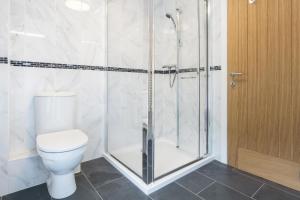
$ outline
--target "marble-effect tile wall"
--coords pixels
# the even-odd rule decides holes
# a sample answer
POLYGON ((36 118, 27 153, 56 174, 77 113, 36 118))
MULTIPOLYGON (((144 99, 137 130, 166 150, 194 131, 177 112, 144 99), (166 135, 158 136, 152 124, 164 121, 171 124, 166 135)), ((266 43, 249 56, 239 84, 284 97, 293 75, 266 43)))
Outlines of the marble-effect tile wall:
MULTIPOLYGON (((0 132, 1 137, 0 144, 0 196, 45 182, 48 175, 42 163, 35 150, 34 105, 33 101, 34 95, 42 91, 70 91, 77 94, 77 121, 76 126, 89 135, 89 143, 83 160, 89 160, 102 156, 104 150, 106 87, 105 71, 95 71, 16 67, 5 64, 0 64, 0 118, 1 123, 0 132)), ((66 7, 63 0, 5 0, 1 2, 0 13, 0 57, 7 57, 11 60, 16 60, 70 64, 94 65, 105 66, 105 0, 93 0, 89 1, 91 8, 88 12, 77 12, 66 7)))
MULTIPOLYGON (((71 90, 78 94, 78 111, 77 126, 89 134, 90 143, 85 156, 86 160, 100 156, 103 154, 105 110, 106 72, 54 69, 24 68, 10 66, 6 64, 0 64, 0 184, 0 196, 4 194, 27 188, 45 181, 47 174, 39 158, 33 154, 34 148, 33 98, 34 93, 44 90, 71 90)), ((3 0, 0 9, 0 22, 6 25, 0 27, 0 55, 10 59, 71 64, 98 65, 105 65, 105 0, 91 0, 92 10, 83 14, 67 9, 61 0, 3 0), (36 37, 29 37, 27 33, 31 33, 36 37)), ((209 16, 210 65, 223 65, 223 71, 210 74, 210 126, 213 145, 212 151, 220 161, 226 162, 226 33, 226 2, 221 0, 211 0, 209 16)), ((124 11, 123 15, 116 12, 107 19, 117 23, 121 20, 124 22, 123 26, 115 28, 108 39, 113 49, 108 48, 109 59, 117 66, 144 68, 148 63, 147 43, 148 39, 146 15, 148 10, 146 1, 118 0, 107 0, 111 7, 124 11), (140 12, 135 11, 137 5, 141 8, 140 12), (136 17, 141 20, 132 21, 136 17), (131 13, 128 17, 125 13, 131 13), (135 1, 135 5, 130 4, 135 1)), ((123 128, 130 128, 134 134, 141 134, 141 126, 134 126, 146 121, 147 87, 147 74, 117 73, 111 75, 112 80, 109 84, 115 85, 117 93, 112 93, 121 98, 111 105, 113 110, 115 105, 127 113, 122 119, 128 116, 133 117, 123 121, 123 128), (128 84, 132 89, 120 97, 120 91, 124 92, 119 82, 128 84), (136 104, 134 108, 124 108, 125 104, 136 104)), ((172 29, 172 23, 165 18, 166 11, 174 14, 175 6, 180 6, 185 10, 194 9, 185 1, 155 0, 156 19, 159 27, 157 34, 156 66, 160 67, 165 64, 174 64, 176 53, 175 35, 172 29)), ((169 88, 167 75, 157 75, 156 80, 155 100, 156 108, 155 113, 159 119, 155 125, 157 137, 166 137, 172 141, 176 140, 174 128, 176 120, 174 100, 175 91, 169 88)), ((198 59, 198 51, 195 47, 196 34, 183 34, 185 47, 183 47, 183 67, 199 66, 198 59)), ((182 98, 196 90, 194 80, 185 81, 184 88, 190 88, 181 92, 182 98)), ((188 105, 190 109, 184 109, 182 114, 188 118, 194 115, 192 111, 196 103, 192 101, 185 101, 183 108, 188 105)), ((183 16, 183 20, 190 22, 182 27, 187 31, 196 24, 195 20, 190 20, 186 17, 193 17, 193 12, 188 16, 183 16)), ((194 138, 195 128, 185 135, 185 144, 189 144, 191 138, 194 138)), ((124 134, 124 138, 134 143, 140 143, 141 137, 128 137, 124 134)), ((200 34, 200 41, 204 42, 205 34, 200 34)), ((206 55, 201 53, 201 61, 205 60, 206 55)), ((113 127, 118 132, 122 131, 120 127, 113 127)), ((201 135, 205 135, 206 130, 201 130, 201 135)), ((118 120, 118 112, 114 119, 118 120)))
MULTIPOLYGON (((9 89, 9 68, 8 64, 2 63, 4 64, 0 64, 0 139, 0 181, 0 196, 8 191, 8 173, 7 169, 9 150, 9 119, 8 121, 9 113, 8 107, 9 105, 9 99, 8 95, 9 89)), ((9 11, 8 13, 9 7, 9 0, 1 0, 0 13, 0 57, 7 57, 8 53, 8 25, 9 11)))
POLYGON ((149 39, 148 24, 148 0, 108 0, 108 9, 108 39, 107 37, 108 47, 107 51, 108 59, 108 65, 111 66, 127 67, 143 69, 148 69, 148 59, 149 55, 148 48, 149 39))
POLYGON ((8 94, 9 86, 9 75, 8 77, 9 72, 9 68, 7 64, 0 64, 0 139, 1 137, 0 144, 0 195, 4 193, 8 190, 8 184, 7 186, 8 179, 8 175, 7 166, 9 151, 9 119, 8 121, 9 116, 9 112, 8 108, 9 102, 8 94))
MULTIPOLYGON (((11 0, 10 13, 10 58, 16 60, 23 60, 69 64, 104 65, 105 55, 105 0, 98 1, 94 0, 90 1, 91 10, 87 12, 78 12, 70 9, 65 6, 64 1, 42 0, 11 0)), ((90 159, 101 155, 102 151, 99 147, 101 132, 103 132, 103 122, 105 82, 104 77, 104 72, 100 72, 92 73, 88 71, 81 71, 23 68, 13 67, 10 73, 10 84, 13 89, 10 94, 11 98, 10 107, 11 136, 10 153, 11 157, 17 156, 28 153, 35 149, 35 140, 33 102, 33 97, 36 93, 47 90, 54 91, 72 91, 77 94, 78 102, 78 128, 82 128, 91 137, 96 149, 88 149, 86 155, 85 159, 90 159), (21 103, 18 99, 22 99, 21 103)))
POLYGON ((34 103, 33 99, 36 94, 42 91, 70 91, 76 93, 77 97, 77 127, 87 133, 90 139, 85 156, 85 161, 102 155, 104 128, 104 115, 105 99, 104 90, 106 83, 105 84, 104 72, 94 71, 67 70, 15 67, 11 69, 10 81, 10 85, 13 90, 10 90, 10 132, 11 136, 10 143, 10 158, 18 157, 31 154, 35 151, 35 140, 36 136, 34 118, 34 103))
POLYGON ((89 1, 90 6, 90 10, 86 12, 80 12, 67 8, 63 1, 57 0, 10 0, 11 4, 10 9, 10 59, 15 60, 22 60, 71 64, 100 65, 104 63, 103 49, 105 49, 105 0, 93 0, 89 1))

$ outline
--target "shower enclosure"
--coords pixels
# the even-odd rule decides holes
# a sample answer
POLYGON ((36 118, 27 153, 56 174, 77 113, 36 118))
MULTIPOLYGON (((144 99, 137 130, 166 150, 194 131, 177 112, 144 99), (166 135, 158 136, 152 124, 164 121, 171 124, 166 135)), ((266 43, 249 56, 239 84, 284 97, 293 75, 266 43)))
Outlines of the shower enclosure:
POLYGON ((113 159, 124 166, 147 184, 154 182, 202 159, 208 154, 207 105, 207 95, 208 91, 207 78, 207 6, 205 0, 107 0, 107 65, 110 70, 107 74, 107 102, 108 106, 107 115, 107 154, 113 159))

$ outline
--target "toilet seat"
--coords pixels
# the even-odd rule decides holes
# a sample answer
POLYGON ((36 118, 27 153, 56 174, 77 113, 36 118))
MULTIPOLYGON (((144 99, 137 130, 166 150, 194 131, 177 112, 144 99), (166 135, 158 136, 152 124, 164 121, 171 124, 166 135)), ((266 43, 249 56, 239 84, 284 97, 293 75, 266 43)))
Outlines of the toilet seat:
POLYGON ((82 147, 86 145, 88 141, 88 137, 80 130, 75 129, 73 130, 61 131, 38 135, 37 138, 37 148, 41 151, 49 153, 59 153, 71 151, 75 150, 82 147))

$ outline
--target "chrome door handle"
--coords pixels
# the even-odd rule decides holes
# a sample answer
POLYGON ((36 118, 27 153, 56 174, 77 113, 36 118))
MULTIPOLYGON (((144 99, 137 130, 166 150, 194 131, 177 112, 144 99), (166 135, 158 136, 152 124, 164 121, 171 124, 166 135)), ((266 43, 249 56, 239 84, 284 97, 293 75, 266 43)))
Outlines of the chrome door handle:
POLYGON ((237 83, 235 78, 238 76, 244 75, 242 74, 244 73, 236 72, 231 72, 230 75, 232 78, 231 83, 230 84, 232 88, 235 88, 237 83))
POLYGON ((230 76, 233 78, 237 76, 243 75, 243 73, 237 72, 232 72, 231 71, 230 76))

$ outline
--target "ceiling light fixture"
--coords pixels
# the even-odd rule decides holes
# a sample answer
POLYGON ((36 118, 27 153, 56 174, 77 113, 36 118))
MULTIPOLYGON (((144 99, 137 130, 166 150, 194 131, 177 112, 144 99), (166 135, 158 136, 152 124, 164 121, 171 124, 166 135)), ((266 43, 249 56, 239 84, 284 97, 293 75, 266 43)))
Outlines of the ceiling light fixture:
POLYGON ((41 38, 45 38, 45 35, 36 33, 27 32, 21 31, 12 30, 10 31, 12 35, 13 34, 25 36, 34 37, 41 38))
POLYGON ((82 0, 65 0, 65 5, 69 8, 73 10, 82 12, 90 10, 90 6, 86 1, 82 0))

